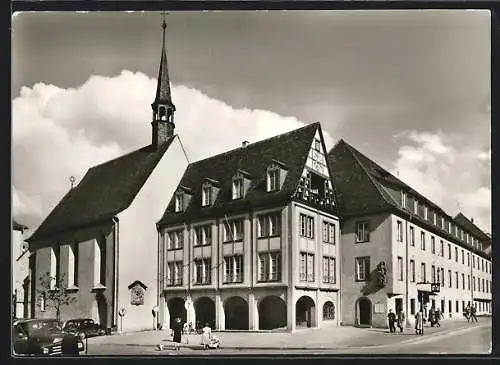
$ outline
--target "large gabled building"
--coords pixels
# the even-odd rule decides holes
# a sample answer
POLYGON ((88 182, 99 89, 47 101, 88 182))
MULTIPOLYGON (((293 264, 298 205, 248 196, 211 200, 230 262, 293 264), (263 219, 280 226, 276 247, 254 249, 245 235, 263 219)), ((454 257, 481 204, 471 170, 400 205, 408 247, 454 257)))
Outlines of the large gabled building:
POLYGON ((29 239, 30 267, 33 277, 31 283, 31 316, 38 318, 55 318, 57 313, 47 300, 47 292, 61 286, 77 300, 73 303, 61 308, 61 319, 82 318, 91 318, 110 330, 127 331, 151 329, 156 321, 153 310, 157 303, 157 290, 158 237, 155 224, 162 214, 188 163, 179 139, 174 133, 174 116, 175 108, 171 96, 165 45, 165 21, 163 27, 163 41, 156 94, 152 106, 152 140, 148 145, 122 156, 89 169, 79 184, 69 190, 29 239), (51 278, 49 288, 40 279, 47 272, 51 278), (120 319, 119 313, 124 314, 120 319))
POLYGON ((387 327, 387 310, 403 310, 409 323, 413 321, 414 315, 421 307, 425 314, 433 306, 442 310, 446 318, 461 318, 467 304, 475 305, 479 313, 491 313, 491 268, 491 238, 461 214, 454 218, 450 216, 437 205, 342 140, 329 151, 328 157, 342 218, 342 323, 348 325, 387 327))
POLYGON ((292 332, 297 326, 318 327, 329 323, 338 324, 341 311, 340 297, 339 226, 337 206, 321 128, 318 122, 293 131, 255 143, 245 143, 239 148, 190 164, 158 225, 158 231, 162 238, 160 272, 160 317, 167 328, 176 317, 194 325, 207 323, 217 329, 266 329, 285 328, 292 332))

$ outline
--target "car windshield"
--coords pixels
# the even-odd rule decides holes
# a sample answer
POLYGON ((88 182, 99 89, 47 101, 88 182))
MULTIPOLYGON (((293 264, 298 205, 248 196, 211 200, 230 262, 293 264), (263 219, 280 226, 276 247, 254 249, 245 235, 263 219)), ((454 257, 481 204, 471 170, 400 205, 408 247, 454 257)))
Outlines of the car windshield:
POLYGON ((35 333, 42 332, 51 332, 60 331, 61 327, 58 321, 56 320, 40 320, 38 321, 34 321, 26 322, 22 324, 23 329, 30 335, 35 333))
POLYGON ((83 321, 82 324, 85 325, 90 325, 94 324, 94 321, 91 319, 87 319, 83 321))

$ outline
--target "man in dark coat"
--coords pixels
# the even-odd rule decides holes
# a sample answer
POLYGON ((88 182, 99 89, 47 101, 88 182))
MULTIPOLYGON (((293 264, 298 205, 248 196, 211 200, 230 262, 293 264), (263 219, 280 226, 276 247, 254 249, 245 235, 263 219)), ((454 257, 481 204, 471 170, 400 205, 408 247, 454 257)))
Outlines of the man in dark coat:
POLYGON ((183 326, 181 318, 176 318, 174 322, 174 326, 173 331, 174 332, 173 337, 173 341, 175 345, 175 350, 180 350, 180 346, 179 344, 181 343, 182 337, 183 326))
POLYGON ((62 354, 68 356, 78 356, 79 354, 78 344, 78 340, 77 336, 69 334, 67 334, 63 337, 62 346, 62 354))
POLYGON ((389 309, 388 317, 389 325, 390 332, 392 333, 396 332, 395 326, 396 318, 395 312, 394 314, 392 311, 392 309, 389 309))
POLYGON ((476 314, 476 307, 474 304, 471 308, 470 317, 471 317, 471 321, 473 321, 478 322, 476 314))

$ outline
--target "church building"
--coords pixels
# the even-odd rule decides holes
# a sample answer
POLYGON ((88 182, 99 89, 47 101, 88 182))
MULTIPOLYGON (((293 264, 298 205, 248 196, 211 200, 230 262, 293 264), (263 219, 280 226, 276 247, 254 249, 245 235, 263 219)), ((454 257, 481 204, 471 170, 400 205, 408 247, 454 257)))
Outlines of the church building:
POLYGON ((31 285, 31 316, 38 318, 56 318, 56 310, 47 298, 48 293, 61 287, 75 299, 71 304, 61 307, 60 316, 63 321, 72 318, 91 318, 112 331, 129 331, 156 328, 156 311, 158 292, 157 268, 159 239, 155 223, 162 215, 187 166, 188 162, 179 138, 174 131, 174 121, 175 107, 172 101, 166 54, 164 21, 162 25, 163 39, 156 95, 152 105, 152 140, 148 145, 115 159, 90 168, 79 184, 71 188, 28 240, 31 253, 29 266, 34 275, 31 285), (47 274, 50 276, 49 285, 42 285, 40 278, 47 274))

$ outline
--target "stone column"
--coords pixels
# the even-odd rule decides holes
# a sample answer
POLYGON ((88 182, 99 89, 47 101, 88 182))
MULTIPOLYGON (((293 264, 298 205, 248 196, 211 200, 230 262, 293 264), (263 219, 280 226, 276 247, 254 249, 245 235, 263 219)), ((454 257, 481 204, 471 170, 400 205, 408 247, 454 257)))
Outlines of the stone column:
POLYGON ((224 330, 225 328, 225 317, 223 301, 220 295, 221 294, 217 292, 215 300, 216 318, 216 329, 219 330, 224 330))
POLYGON ((249 320, 249 330, 259 330, 259 321, 258 304, 253 291, 249 292, 248 300, 249 320))
POLYGON ((163 297, 163 304, 162 301, 160 305, 160 309, 162 324, 162 328, 165 330, 170 329, 170 315, 166 298, 163 297))
POLYGON ((287 291, 286 299, 287 315, 287 330, 290 332, 295 332, 296 326, 296 317, 293 292, 293 289, 289 288, 287 291))
POLYGON ((316 290, 315 301, 315 310, 313 314, 313 324, 312 322, 313 327, 321 328, 319 327, 321 327, 320 322, 321 324, 320 317, 320 313, 322 313, 322 310, 319 298, 319 290, 316 290))

